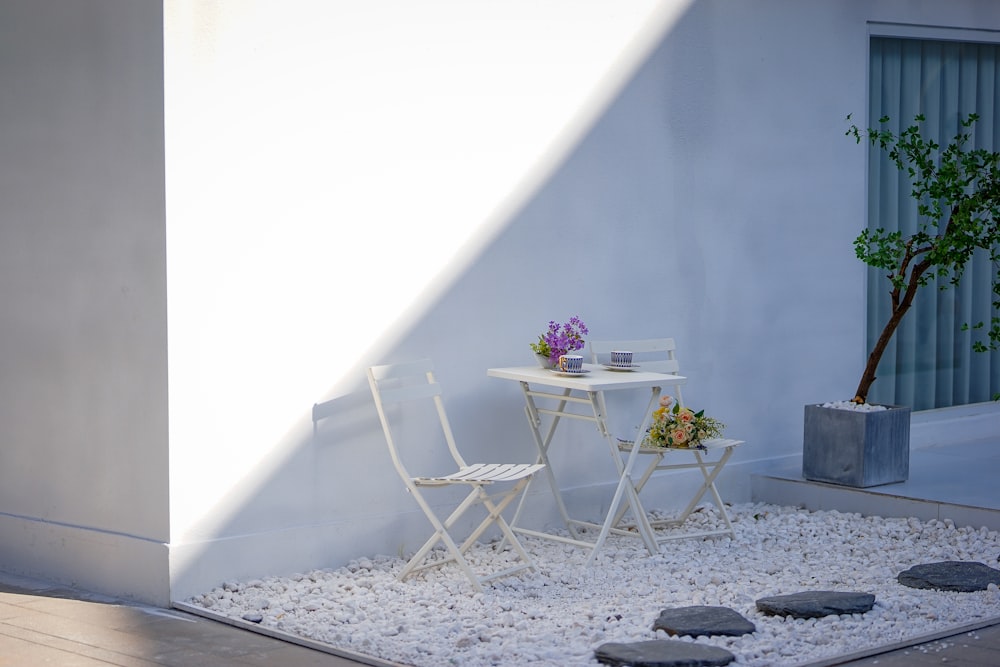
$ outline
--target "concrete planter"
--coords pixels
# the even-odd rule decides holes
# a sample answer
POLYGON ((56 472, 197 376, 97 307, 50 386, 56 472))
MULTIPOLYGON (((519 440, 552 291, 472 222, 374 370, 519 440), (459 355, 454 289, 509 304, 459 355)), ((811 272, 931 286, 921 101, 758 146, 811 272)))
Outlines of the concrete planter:
POLYGON ((819 405, 806 405, 805 410, 803 455, 803 476, 808 480, 861 488, 905 481, 909 474, 910 407, 889 405, 886 411, 864 412, 823 407, 819 405))

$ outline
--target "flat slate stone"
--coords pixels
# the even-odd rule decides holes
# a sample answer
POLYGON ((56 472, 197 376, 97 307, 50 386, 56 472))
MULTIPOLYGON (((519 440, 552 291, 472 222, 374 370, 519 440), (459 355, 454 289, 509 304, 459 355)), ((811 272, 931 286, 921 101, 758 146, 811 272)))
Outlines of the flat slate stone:
POLYGON ((742 636, 756 631, 755 625, 733 609, 716 606, 688 606, 663 610, 652 626, 654 630, 663 630, 672 636, 712 636, 716 635, 733 636, 742 636))
POLYGON ((867 593, 824 591, 806 591, 793 594, 763 598, 756 601, 757 610, 773 615, 791 616, 795 618, 820 618, 828 615, 862 613, 870 611, 874 604, 875 596, 867 593))
POLYGON ((680 640, 651 640, 634 643, 606 643, 595 649, 595 656, 599 662, 617 667, 713 667, 727 665, 735 659, 734 654, 722 648, 698 644, 680 640))
POLYGON ((913 588, 947 591, 970 592, 986 590, 991 583, 1000 585, 1000 571, 978 562, 944 561, 932 563, 916 565, 896 576, 899 583, 913 588))

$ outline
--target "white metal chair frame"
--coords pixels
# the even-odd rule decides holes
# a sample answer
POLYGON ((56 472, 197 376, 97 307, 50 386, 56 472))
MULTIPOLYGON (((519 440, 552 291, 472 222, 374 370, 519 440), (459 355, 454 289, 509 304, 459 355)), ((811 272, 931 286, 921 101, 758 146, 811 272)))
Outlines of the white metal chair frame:
POLYGON ((376 366, 368 368, 368 380, 394 466, 410 492, 431 523, 435 532, 411 558, 397 577, 402 580, 419 571, 455 562, 479 592, 483 590, 483 583, 527 569, 534 569, 534 564, 502 515, 505 508, 522 493, 535 473, 545 467, 540 464, 467 464, 459 452, 445 410, 440 386, 434 378, 432 364, 428 359, 408 363, 376 366), (409 474, 401 459, 387 413, 387 408, 395 403, 428 398, 433 401, 446 443, 458 470, 449 474, 431 477, 416 477, 409 474), (483 576, 475 574, 464 555, 492 524, 497 524, 505 539, 499 544, 509 543, 522 561, 520 565, 483 576), (448 487, 457 485, 471 487, 462 503, 443 521, 435 513, 421 492, 422 488, 448 487), (487 516, 461 544, 457 544, 448 532, 468 510, 479 504, 485 508, 487 516), (449 554, 446 558, 425 563, 431 551, 440 541, 449 554), (484 488, 502 482, 515 482, 512 488, 490 495, 484 488))
MULTIPOLYGON (((714 438, 702 442, 703 449, 695 448, 668 448, 640 446, 637 453, 652 456, 652 460, 634 485, 637 493, 641 491, 655 471, 663 470, 699 469, 703 477, 703 482, 688 504, 677 518, 666 520, 653 520, 649 523, 655 527, 674 527, 684 524, 706 493, 710 494, 726 527, 715 530, 693 531, 656 536, 657 542, 679 539, 727 534, 735 538, 733 527, 715 482, 737 446, 745 441, 723 438, 714 438), (687 463, 663 463, 668 454, 685 452, 692 454, 696 461, 687 463), (722 451, 721 456, 715 460, 705 458, 704 454, 710 451, 722 451)), ((680 374, 679 362, 676 358, 676 345, 673 337, 636 340, 588 341, 593 363, 608 363, 612 350, 631 350, 634 355, 634 362, 640 362, 641 370, 676 375, 680 374)), ((670 393, 681 406, 685 406, 680 385, 667 383, 664 393, 670 393)), ((627 439, 621 439, 618 444, 623 451, 631 451, 634 443, 627 439)), ((629 507, 623 506, 615 517, 615 526, 620 524, 629 507)), ((644 433, 637 433, 636 438, 644 438, 644 433)))

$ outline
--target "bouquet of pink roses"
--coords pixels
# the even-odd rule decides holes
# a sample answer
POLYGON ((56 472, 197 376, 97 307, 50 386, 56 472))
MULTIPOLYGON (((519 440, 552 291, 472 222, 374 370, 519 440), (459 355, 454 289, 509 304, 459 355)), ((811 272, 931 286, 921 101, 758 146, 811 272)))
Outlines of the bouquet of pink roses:
POLYGON ((653 412, 653 421, 647 432, 644 444, 658 447, 691 448, 701 447, 702 440, 721 436, 725 425, 714 418, 705 416, 703 410, 697 412, 673 402, 672 396, 665 396, 660 399, 660 407, 653 412))

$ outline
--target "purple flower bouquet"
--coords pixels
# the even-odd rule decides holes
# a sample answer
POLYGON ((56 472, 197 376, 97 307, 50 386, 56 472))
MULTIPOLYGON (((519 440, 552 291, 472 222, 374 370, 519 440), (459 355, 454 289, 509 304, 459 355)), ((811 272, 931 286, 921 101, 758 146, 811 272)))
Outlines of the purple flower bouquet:
POLYGON ((538 341, 530 344, 531 349, 539 356, 547 358, 550 365, 556 364, 560 356, 583 348, 585 344, 583 337, 589 333, 588 328, 579 317, 573 316, 568 322, 561 324, 554 321, 549 322, 547 331, 538 337, 538 341))

